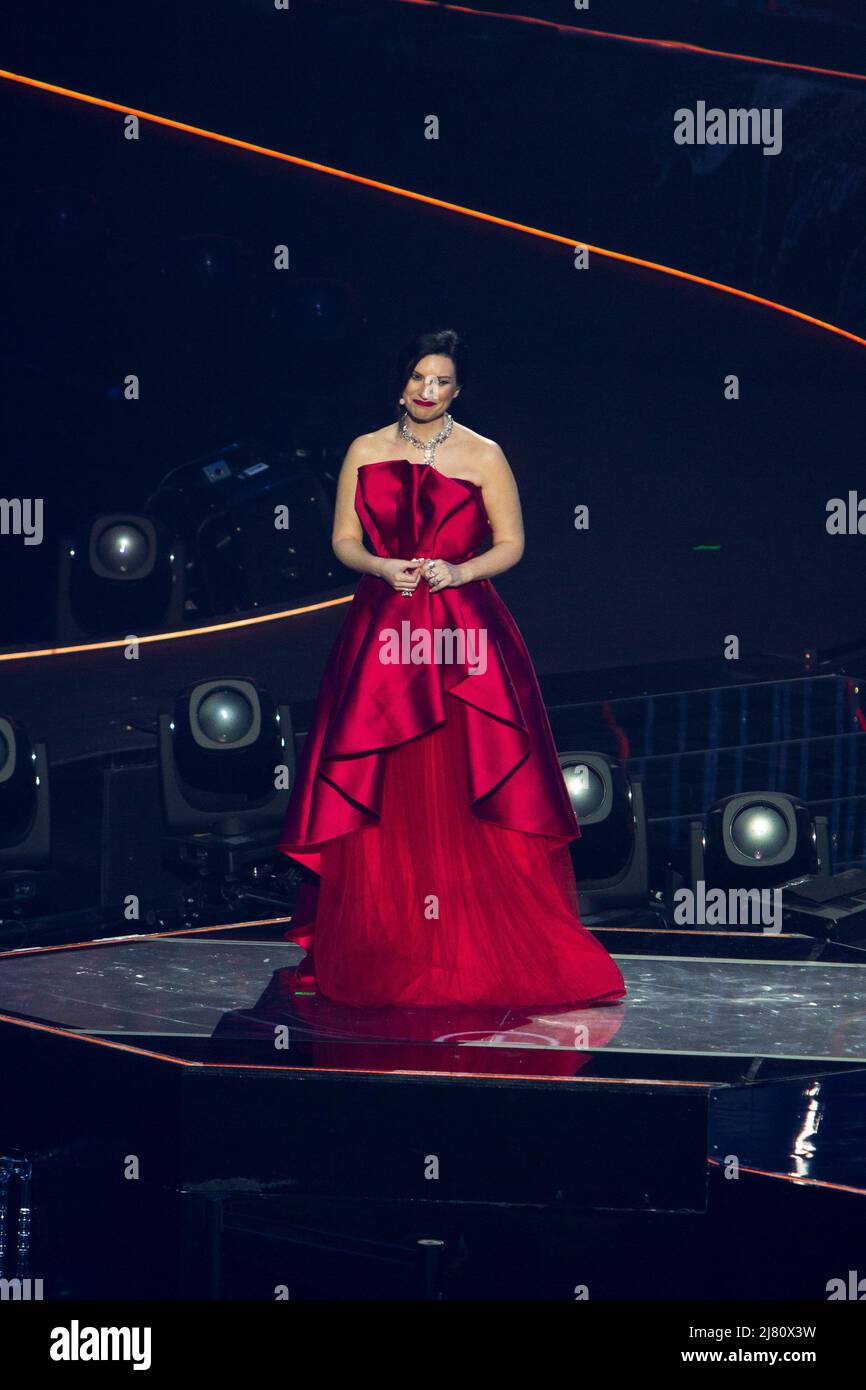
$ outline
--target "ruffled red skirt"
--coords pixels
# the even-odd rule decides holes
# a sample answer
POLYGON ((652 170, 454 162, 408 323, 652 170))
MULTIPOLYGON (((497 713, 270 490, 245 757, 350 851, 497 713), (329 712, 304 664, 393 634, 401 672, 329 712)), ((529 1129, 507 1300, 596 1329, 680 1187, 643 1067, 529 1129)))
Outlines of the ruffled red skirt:
POLYGON ((579 920, 577 889, 567 843, 503 827, 477 817, 471 810, 467 776, 464 702, 448 698, 449 719, 432 731, 388 751, 380 818, 322 845, 321 882, 314 896, 315 920, 297 921, 287 936, 308 943, 312 928, 312 952, 302 968, 323 995, 338 1002, 360 1006, 525 1005, 611 1003, 626 994, 622 973, 604 948, 579 920))

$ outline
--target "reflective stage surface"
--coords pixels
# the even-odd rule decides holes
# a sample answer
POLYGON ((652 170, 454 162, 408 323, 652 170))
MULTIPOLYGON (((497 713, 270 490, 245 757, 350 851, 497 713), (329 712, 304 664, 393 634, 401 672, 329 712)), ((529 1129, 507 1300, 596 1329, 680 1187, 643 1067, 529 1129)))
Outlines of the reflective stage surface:
MULTIPOLYGON (((303 951, 281 939, 244 938, 231 928, 0 953, 0 1023, 23 1040, 80 1039, 82 1071, 90 1053, 121 1047, 115 1057, 145 1056, 186 1071, 203 1068, 243 1086, 250 1070, 277 1078, 301 1072, 382 1076, 410 1087, 424 1076, 447 1083, 575 1087, 586 1093, 608 1091, 610 1105, 664 1107, 678 1096, 685 1107, 705 1106, 696 1136, 706 1163, 727 1172, 732 1155, 743 1172, 866 1197, 866 964, 615 953, 630 992, 624 1003, 593 1008, 493 1009, 357 1009, 319 997, 302 974, 303 951)), ((518 1095, 511 1089, 502 1102, 516 1124, 518 1095)), ((646 1139, 646 1121, 634 1111, 634 1126, 646 1139)))
POLYGON ((219 1042, 218 1061, 231 1061, 229 1041, 238 1042, 237 1062, 247 1060, 242 1043, 266 1042, 271 1048, 270 1065, 302 1065, 291 1044, 338 1039, 343 1045, 381 1043, 395 1049, 385 1065, 402 1070, 400 1045, 411 1044, 413 1066, 417 1044, 508 1050, 623 1053, 661 1056, 756 1058, 866 1064, 866 966, 815 962, 616 955, 630 992, 624 1003, 592 1008, 513 1008, 359 1009, 318 997, 294 968, 304 959, 301 949, 283 941, 240 940, 209 933, 139 938, 0 955, 0 1013, 50 1024, 96 1038, 144 1041, 162 1053, 208 1060, 207 1041, 219 1042), (273 1035, 279 1024, 288 1027, 288 1047, 275 1048, 273 1035), (188 1044, 196 1039, 202 1045, 192 1053, 188 1044))

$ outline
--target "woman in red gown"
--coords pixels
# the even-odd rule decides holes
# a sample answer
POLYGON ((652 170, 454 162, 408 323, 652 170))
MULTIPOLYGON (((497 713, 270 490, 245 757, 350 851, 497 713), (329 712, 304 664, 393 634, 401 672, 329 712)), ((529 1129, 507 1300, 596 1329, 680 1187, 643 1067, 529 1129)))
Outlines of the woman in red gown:
POLYGON ((279 843, 280 850, 319 875, 313 892, 302 893, 296 923, 286 937, 307 947, 319 993, 343 1003, 366 1006, 611 1004, 625 996, 624 979, 612 958, 579 920, 577 891, 568 846, 579 834, 531 660, 514 620, 489 581, 516 564, 523 554, 523 529, 516 483, 499 446, 454 421, 449 411, 465 377, 457 334, 447 331, 420 335, 401 360, 400 420, 353 442, 341 467, 332 544, 339 561, 363 575, 326 667, 279 843))

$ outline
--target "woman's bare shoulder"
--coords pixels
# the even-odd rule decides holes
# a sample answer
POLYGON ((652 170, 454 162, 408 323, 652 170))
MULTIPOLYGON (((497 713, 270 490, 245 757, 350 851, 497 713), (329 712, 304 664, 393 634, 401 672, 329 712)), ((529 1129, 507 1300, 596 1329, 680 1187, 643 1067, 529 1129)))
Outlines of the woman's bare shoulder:
POLYGON ((387 453, 385 436, 387 430, 378 430, 359 435, 351 441, 344 455, 340 475, 342 484, 346 487, 350 485, 354 487, 359 469, 365 466, 395 455, 387 453))
POLYGON ((351 443, 347 452, 347 459, 350 455, 358 465, 387 458, 389 454, 381 452, 389 445, 393 445, 396 439, 396 431, 393 423, 380 429, 359 435, 351 443))
POLYGON ((461 452, 485 478, 493 476, 503 467, 507 468, 507 462, 503 450, 497 442, 474 431, 462 425, 459 441, 461 452))

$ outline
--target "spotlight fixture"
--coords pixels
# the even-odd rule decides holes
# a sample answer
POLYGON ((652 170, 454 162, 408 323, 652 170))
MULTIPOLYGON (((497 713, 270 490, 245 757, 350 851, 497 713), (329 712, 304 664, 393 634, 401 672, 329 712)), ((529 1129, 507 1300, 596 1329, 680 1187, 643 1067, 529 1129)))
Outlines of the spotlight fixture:
POLYGON ((344 587, 351 575, 335 558, 330 545, 334 511, 322 482, 310 474, 282 481, 277 487, 274 478, 263 484, 260 492, 232 509, 205 522, 199 530, 197 552, 208 612, 217 614, 249 611, 344 587), (274 520, 277 507, 290 519, 286 530, 277 529, 274 520))
POLYGON ((570 845, 582 912, 591 913, 610 907, 622 907, 646 904, 649 898, 647 835, 642 786, 639 778, 630 775, 619 761, 600 752, 559 752, 559 759, 568 792, 579 823, 581 838, 570 845))
POLYGON ((295 759, 289 706, 276 704, 269 692, 249 679, 219 678, 197 683, 177 695, 172 716, 165 712, 159 715, 159 760, 165 821, 172 834, 166 839, 166 851, 176 862, 197 868, 199 873, 231 877, 245 867, 278 860, 275 831, 282 825, 294 775, 295 759))
POLYGON ((90 523, 85 534, 77 538, 65 537, 61 543, 57 615, 58 642, 66 646, 93 638, 118 637, 182 625, 184 610, 185 550, 161 521, 133 512, 119 512, 99 516, 90 523))
POLYGON ((728 796, 715 803, 701 821, 691 821, 689 866, 692 889, 702 881, 707 888, 773 888, 803 876, 828 872, 830 867, 830 849, 827 817, 813 816, 806 805, 791 795, 772 791, 754 791, 728 796))
POLYGON ((34 871, 48 867, 50 859, 50 798, 46 747, 44 743, 32 743, 25 729, 10 717, 0 717, 0 902, 16 911, 37 896, 37 881, 34 871))
POLYGON ((349 585, 356 577, 336 560, 331 549, 335 485, 331 470, 340 466, 329 450, 262 451, 246 443, 232 442, 213 452, 173 469, 147 501, 148 512, 161 517, 176 535, 186 540, 190 559, 192 596, 200 612, 213 615, 252 611, 349 585))

